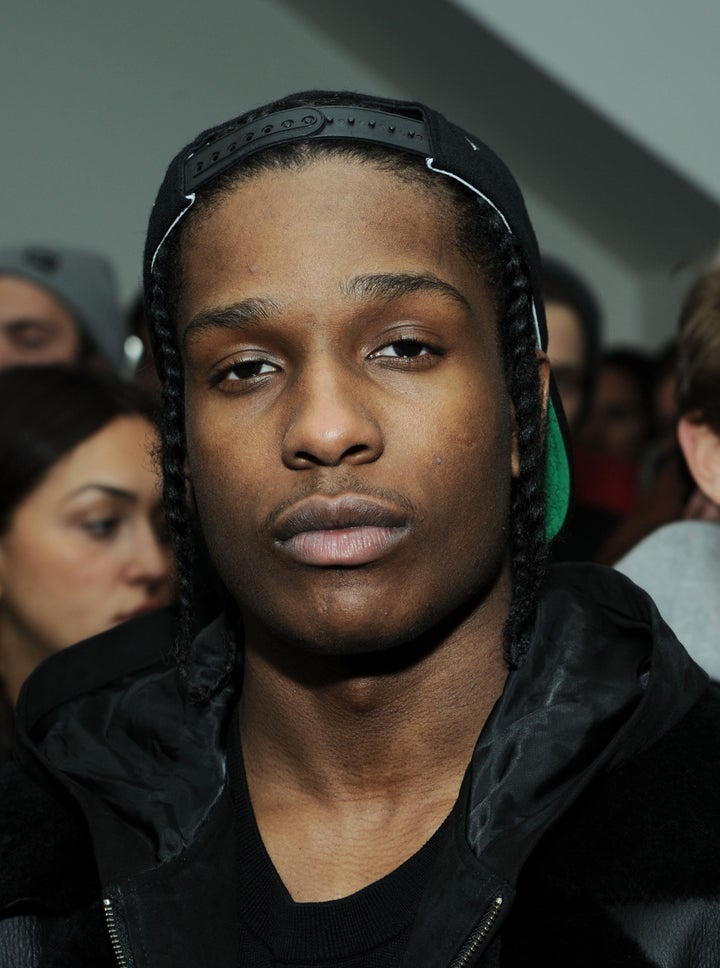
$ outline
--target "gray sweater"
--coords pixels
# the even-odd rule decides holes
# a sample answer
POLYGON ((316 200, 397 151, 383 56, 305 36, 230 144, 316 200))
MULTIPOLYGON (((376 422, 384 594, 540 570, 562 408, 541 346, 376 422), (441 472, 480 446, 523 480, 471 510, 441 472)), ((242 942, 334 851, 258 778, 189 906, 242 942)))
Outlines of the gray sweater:
POLYGON ((720 680, 720 524, 699 521, 679 521, 659 528, 640 542, 616 564, 615 568, 647 591, 655 601, 661 614, 695 661, 705 669, 712 678, 720 680))

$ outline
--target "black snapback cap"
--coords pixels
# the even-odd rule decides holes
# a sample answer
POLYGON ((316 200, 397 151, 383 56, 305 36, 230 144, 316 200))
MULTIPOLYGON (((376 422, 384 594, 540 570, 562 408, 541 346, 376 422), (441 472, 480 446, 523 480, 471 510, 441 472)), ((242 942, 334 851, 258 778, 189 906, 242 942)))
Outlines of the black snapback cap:
MULTIPOLYGON (((146 295, 151 292, 154 264, 162 245, 194 203, 198 192, 224 172, 240 166, 246 158, 269 147, 292 142, 337 139, 372 142, 423 157, 428 170, 461 183, 494 209, 522 250, 530 276, 537 344, 540 349, 547 349, 547 331, 542 300, 542 267, 537 243, 519 186, 505 164, 488 146, 426 105, 345 93, 348 103, 343 103, 343 92, 307 91, 283 98, 283 108, 272 104, 203 131, 171 160, 151 213, 145 246, 143 275, 146 295), (294 99, 303 102, 292 106, 294 99)), ((546 424, 546 534, 549 541, 560 531, 566 517, 570 501, 571 479, 567 428, 559 396, 551 376, 550 398, 546 424)))

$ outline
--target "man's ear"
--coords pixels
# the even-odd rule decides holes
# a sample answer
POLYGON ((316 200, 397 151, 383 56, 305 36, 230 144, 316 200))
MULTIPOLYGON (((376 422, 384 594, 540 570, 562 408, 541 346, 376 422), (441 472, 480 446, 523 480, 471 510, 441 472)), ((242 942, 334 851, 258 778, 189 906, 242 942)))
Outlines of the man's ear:
POLYGON ((685 416, 680 418, 677 429, 678 440, 691 474, 700 490, 715 504, 720 506, 720 438, 711 427, 703 423, 696 423, 685 416))
MULTIPOLYGON (((545 352, 538 349, 536 353, 538 364, 538 370, 540 389, 540 394, 543 417, 543 426, 546 418, 549 396, 550 365, 549 360, 545 352)), ((518 478, 520 473, 520 465, 519 450, 517 436, 517 427, 515 411, 513 406, 512 419, 513 417, 513 431, 511 463, 511 471, 513 478, 518 478)))

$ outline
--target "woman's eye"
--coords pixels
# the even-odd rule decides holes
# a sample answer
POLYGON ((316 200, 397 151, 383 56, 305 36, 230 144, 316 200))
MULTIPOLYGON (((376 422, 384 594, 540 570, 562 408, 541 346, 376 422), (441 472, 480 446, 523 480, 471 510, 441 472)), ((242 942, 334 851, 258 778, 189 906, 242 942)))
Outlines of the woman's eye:
POLYGON ((371 358, 400 359, 414 359, 418 357, 431 355, 433 351, 429 346, 419 340, 408 338, 397 340, 382 347, 370 354, 371 358))
POLYGON ((104 517, 85 521, 82 526, 87 533, 93 538, 99 540, 104 540, 113 537, 119 528, 121 520, 119 517, 104 517))

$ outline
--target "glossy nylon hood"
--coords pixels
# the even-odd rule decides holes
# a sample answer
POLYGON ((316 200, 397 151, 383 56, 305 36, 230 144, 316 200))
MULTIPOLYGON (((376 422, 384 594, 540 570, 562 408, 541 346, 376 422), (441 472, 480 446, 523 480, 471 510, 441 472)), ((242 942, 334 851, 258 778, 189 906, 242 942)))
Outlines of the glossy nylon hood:
MULTIPOLYGON (((463 829, 460 839, 475 860, 510 885, 539 836, 597 774, 631 758, 665 732, 683 716, 706 686, 707 676, 688 657, 645 594, 612 570, 590 565, 557 566, 538 608, 535 634, 525 663, 509 674, 505 688, 479 738, 463 789, 468 800, 459 812, 463 829)), ((242 669, 224 690, 207 703, 191 703, 174 668, 163 659, 173 632, 169 612, 162 611, 126 624, 50 657, 25 683, 18 706, 19 758, 35 776, 60 782, 81 805, 93 836, 102 881, 108 883, 170 862, 192 847, 221 797, 226 784, 225 734, 241 687, 242 669)), ((213 679, 224 656, 224 619, 220 617, 195 639, 196 677, 213 679)))

